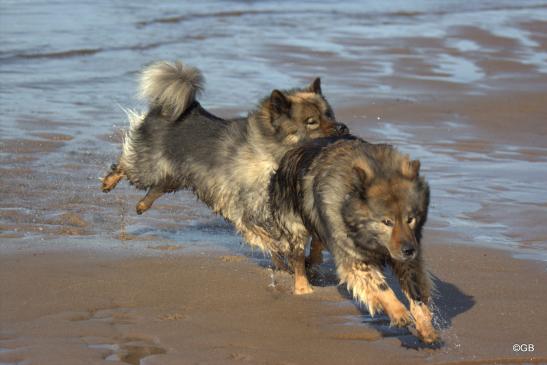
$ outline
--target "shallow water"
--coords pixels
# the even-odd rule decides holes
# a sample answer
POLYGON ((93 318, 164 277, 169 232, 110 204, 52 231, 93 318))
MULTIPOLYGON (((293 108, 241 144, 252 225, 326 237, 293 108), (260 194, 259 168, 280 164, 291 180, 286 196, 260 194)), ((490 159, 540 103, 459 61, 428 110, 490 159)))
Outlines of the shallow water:
MULTIPOLYGON (((119 129, 127 126, 122 107, 145 107, 135 97, 137 71, 154 60, 179 58, 202 69, 208 82, 203 101, 208 108, 229 110, 231 114, 244 113, 272 89, 303 85, 318 75, 323 76, 323 88, 335 109, 367 103, 370 98, 397 98, 419 102, 424 96, 485 95, 509 85, 515 90, 543 90, 547 66, 547 1, 484 1, 478 2, 394 1, 346 2, 334 5, 328 2, 270 2, 221 1, 190 4, 108 1, 3 1, 0 7, 0 137, 1 179, 0 228, 4 238, 29 243, 63 236, 84 237, 82 244, 120 238, 124 241, 159 240, 237 247, 240 240, 228 226, 185 192, 161 200, 143 217, 135 216, 133 205, 141 194, 124 185, 108 196, 99 192, 99 178, 118 154, 119 129)), ((518 253, 546 259, 546 232, 542 222, 547 205, 547 142, 542 146, 474 143, 474 123, 449 117, 439 123, 447 132, 433 142, 422 137, 420 127, 389 121, 367 130, 368 119, 355 117, 352 125, 357 134, 396 144, 421 160, 433 189, 430 229, 450 234, 452 241, 519 249, 518 253), (522 212, 536 217, 532 223, 517 218, 522 212)))
POLYGON ((159 5, 148 2, 97 1, 92 4, 84 1, 3 1, 0 25, 2 44, 0 55, 2 84, 2 126, 26 115, 53 115, 57 119, 70 121, 79 120, 101 128, 109 128, 114 120, 121 118, 115 104, 134 105, 135 73, 152 60, 180 58, 203 69, 208 83, 205 101, 213 107, 235 107, 250 106, 269 89, 276 87, 291 87, 318 74, 324 77, 333 100, 347 100, 347 94, 373 91, 377 93, 393 92, 393 86, 381 81, 391 77, 412 78, 468 84, 473 82, 472 89, 482 90, 489 87, 487 72, 480 64, 485 55, 530 66, 543 72, 547 71, 547 51, 526 25, 544 22, 547 17, 547 1, 492 1, 468 2, 416 1, 370 1, 365 5, 357 1, 332 5, 328 2, 209 2, 180 5, 176 1, 159 5), (466 34, 476 26, 484 36, 473 40, 466 34), (429 64, 420 75, 412 71, 417 63, 429 64), (418 37, 421 42, 409 42, 418 37))

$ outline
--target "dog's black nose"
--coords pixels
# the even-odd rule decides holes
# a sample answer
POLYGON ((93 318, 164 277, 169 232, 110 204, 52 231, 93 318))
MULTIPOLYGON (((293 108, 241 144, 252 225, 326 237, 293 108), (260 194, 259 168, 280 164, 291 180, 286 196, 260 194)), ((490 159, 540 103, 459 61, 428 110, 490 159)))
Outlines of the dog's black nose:
POLYGON ((338 134, 339 135, 344 135, 349 134, 349 129, 345 124, 341 123, 336 123, 336 125, 335 127, 338 134))
POLYGON ((404 244, 401 249, 401 251, 406 258, 411 257, 415 254, 416 250, 411 244, 404 244))

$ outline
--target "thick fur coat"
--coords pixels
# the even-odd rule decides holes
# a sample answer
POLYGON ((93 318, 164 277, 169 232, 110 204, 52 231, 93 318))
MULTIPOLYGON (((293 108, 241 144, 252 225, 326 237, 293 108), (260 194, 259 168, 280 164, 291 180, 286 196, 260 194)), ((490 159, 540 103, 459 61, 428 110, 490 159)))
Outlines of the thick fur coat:
POLYGON ((141 93, 149 103, 149 110, 146 114, 129 113, 131 125, 125 136, 122 153, 112 170, 103 180, 102 191, 109 192, 124 176, 138 188, 147 190, 147 194, 137 205, 137 211, 140 215, 149 208, 156 199, 165 193, 183 189, 190 189, 206 204, 233 224, 249 243, 269 252, 273 244, 261 228, 271 222, 268 204, 268 187, 270 178, 284 154, 290 149, 311 139, 347 133, 347 127, 336 122, 333 111, 321 92, 320 80, 316 79, 306 88, 283 91, 275 90, 260 102, 257 109, 249 113, 247 118, 223 119, 210 113, 201 106, 196 97, 203 88, 203 77, 198 70, 180 63, 156 62, 143 71, 140 85, 141 93))
POLYGON ((433 327, 429 304, 431 297, 431 283, 427 272, 424 267, 420 242, 423 226, 426 221, 429 202, 429 188, 424 178, 419 175, 420 162, 400 153, 390 145, 368 143, 355 137, 347 136, 315 140, 289 151, 283 158, 270 186, 270 206, 274 223, 271 233, 278 243, 278 254, 290 258, 295 272, 295 290, 302 293, 311 291, 305 272, 304 251, 310 234, 323 243, 333 256, 340 281, 346 284, 356 299, 365 304, 373 316, 376 311, 384 310, 395 326, 405 326, 414 321, 418 334, 425 343, 437 341, 437 335, 433 327), (410 311, 399 301, 383 275, 383 269, 386 264, 392 267, 410 304, 410 311))

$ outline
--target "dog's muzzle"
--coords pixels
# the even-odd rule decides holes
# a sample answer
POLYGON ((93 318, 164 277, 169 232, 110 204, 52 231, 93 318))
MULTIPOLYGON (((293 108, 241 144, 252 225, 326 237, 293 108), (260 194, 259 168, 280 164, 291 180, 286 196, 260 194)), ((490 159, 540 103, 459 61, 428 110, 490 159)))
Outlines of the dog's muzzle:
POLYGON ((338 135, 341 136, 349 134, 349 129, 345 124, 341 123, 337 123, 335 124, 335 128, 336 130, 338 135))
POLYGON ((415 258, 417 253, 416 247, 411 243, 407 242, 402 245, 401 250, 402 256, 404 260, 411 260, 415 258))

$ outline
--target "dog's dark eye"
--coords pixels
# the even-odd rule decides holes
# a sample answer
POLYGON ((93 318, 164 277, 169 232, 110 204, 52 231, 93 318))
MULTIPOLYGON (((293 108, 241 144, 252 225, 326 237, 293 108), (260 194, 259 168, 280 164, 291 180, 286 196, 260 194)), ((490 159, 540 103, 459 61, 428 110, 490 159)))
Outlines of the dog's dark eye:
POLYGON ((312 125, 319 124, 318 120, 316 118, 312 117, 305 119, 305 123, 308 125, 312 125))
POLYGON ((390 227, 392 227, 394 223, 393 222, 391 219, 386 218, 382 220, 382 223, 387 226, 390 227))
POLYGON ((408 217, 407 220, 407 224, 412 225, 414 222, 415 224, 416 218, 414 217, 408 217))

